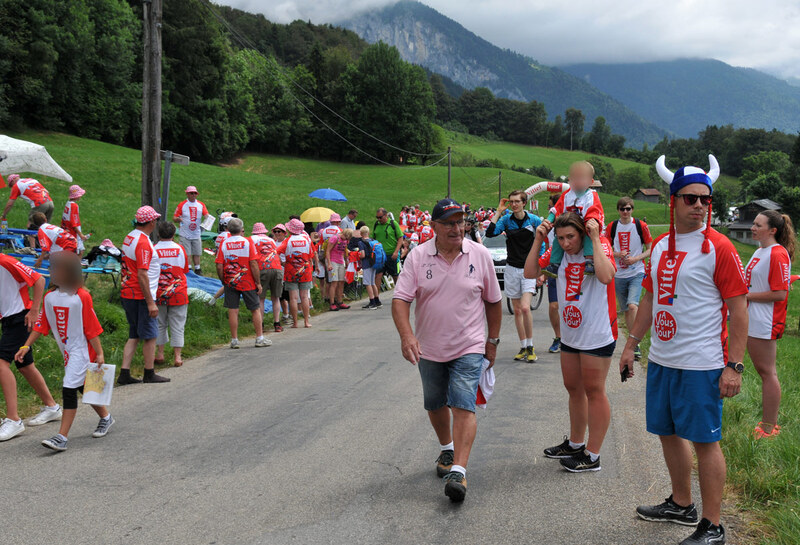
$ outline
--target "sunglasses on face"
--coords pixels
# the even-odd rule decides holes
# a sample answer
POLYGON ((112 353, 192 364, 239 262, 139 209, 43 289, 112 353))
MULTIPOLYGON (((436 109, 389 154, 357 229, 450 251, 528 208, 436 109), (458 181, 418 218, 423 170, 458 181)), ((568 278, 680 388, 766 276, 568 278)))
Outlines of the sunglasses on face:
POLYGON ((285 231, 279 230, 273 230, 272 233, 276 234, 281 233, 285 233, 285 231))
POLYGON ((712 195, 681 194, 676 194, 675 197, 682 197, 684 202, 688 206, 692 206, 696 204, 699 199, 703 206, 709 206, 712 202, 712 195))
POLYGON ((621 211, 628 212, 633 210, 633 208, 631 207, 625 207, 618 209, 621 211))

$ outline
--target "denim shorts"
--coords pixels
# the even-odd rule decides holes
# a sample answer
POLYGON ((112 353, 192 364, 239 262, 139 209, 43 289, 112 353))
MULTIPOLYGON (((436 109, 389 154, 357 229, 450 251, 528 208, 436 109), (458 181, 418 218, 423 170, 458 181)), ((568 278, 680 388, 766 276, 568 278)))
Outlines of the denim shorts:
POLYGON ((156 317, 150 317, 145 299, 132 299, 122 298, 121 301, 129 326, 129 339, 141 339, 146 340, 158 338, 158 321, 156 317))
POLYGON ((623 309, 627 309, 627 306, 633 304, 639 306, 642 289, 642 283, 645 273, 639 273, 635 275, 627 278, 614 277, 615 289, 618 301, 622 306, 624 302, 623 309))
POLYGON ((453 360, 445 362, 438 362, 422 359, 417 363, 422 381, 425 410, 430 411, 436 410, 446 406, 475 412, 478 386, 481 374, 484 354, 466 354, 453 360))
POLYGON ((646 416, 647 432, 661 436, 676 435, 691 442, 708 443, 720 441, 722 437, 721 431, 722 423, 723 401, 720 397, 719 382, 723 369, 705 370, 688 370, 671 368, 649 361, 647 371, 646 398, 646 416))

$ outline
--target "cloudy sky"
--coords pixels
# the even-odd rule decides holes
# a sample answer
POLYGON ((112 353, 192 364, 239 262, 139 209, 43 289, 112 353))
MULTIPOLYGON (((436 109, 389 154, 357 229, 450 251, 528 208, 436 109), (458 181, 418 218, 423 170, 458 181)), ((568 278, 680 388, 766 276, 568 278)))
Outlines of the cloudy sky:
MULTIPOLYGON (((643 0, 458 0, 425 0, 424 2, 494 44, 526 54, 543 63, 552 65, 582 62, 632 62, 690 57, 715 58, 733 65, 756 68, 784 77, 800 77, 800 2, 792 0, 664 0, 659 2, 643 0)), ((285 23, 297 19, 323 23, 346 19, 361 10, 393 3, 394 0, 214 0, 220 3, 263 14, 272 21, 285 23)))

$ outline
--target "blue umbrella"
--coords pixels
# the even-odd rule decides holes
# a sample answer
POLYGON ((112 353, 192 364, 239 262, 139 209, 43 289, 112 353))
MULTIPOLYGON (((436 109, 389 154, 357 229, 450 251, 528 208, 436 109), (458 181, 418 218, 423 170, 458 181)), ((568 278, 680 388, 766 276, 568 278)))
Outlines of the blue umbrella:
POLYGON ((324 200, 337 201, 347 201, 347 198, 340 192, 336 190, 329 188, 324 189, 318 189, 310 193, 308 197, 316 198, 324 200))

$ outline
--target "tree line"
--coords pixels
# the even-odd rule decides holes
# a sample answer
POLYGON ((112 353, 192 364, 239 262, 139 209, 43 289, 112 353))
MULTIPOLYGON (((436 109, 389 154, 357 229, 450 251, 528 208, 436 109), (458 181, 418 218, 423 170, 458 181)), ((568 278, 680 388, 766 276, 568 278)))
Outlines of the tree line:
MULTIPOLYGON (((402 60, 396 50, 383 44, 369 46, 349 31, 299 22, 288 25, 273 25, 261 16, 208 4, 207 0, 169 0, 163 7, 163 69, 162 130, 163 146, 202 161, 222 161, 246 149, 353 161, 377 159, 393 163, 409 162, 414 156, 379 143, 379 139, 409 152, 432 153, 436 144, 433 128, 435 105, 425 71, 402 60), (237 36, 229 36, 217 15, 236 20, 237 36), (239 42, 240 38, 255 46, 255 51, 239 42), (325 123, 343 137, 334 136, 325 123)), ((137 0, 3 0, 0 9, 0 127, 24 126, 64 132, 138 148, 141 140, 142 4, 137 0)))

